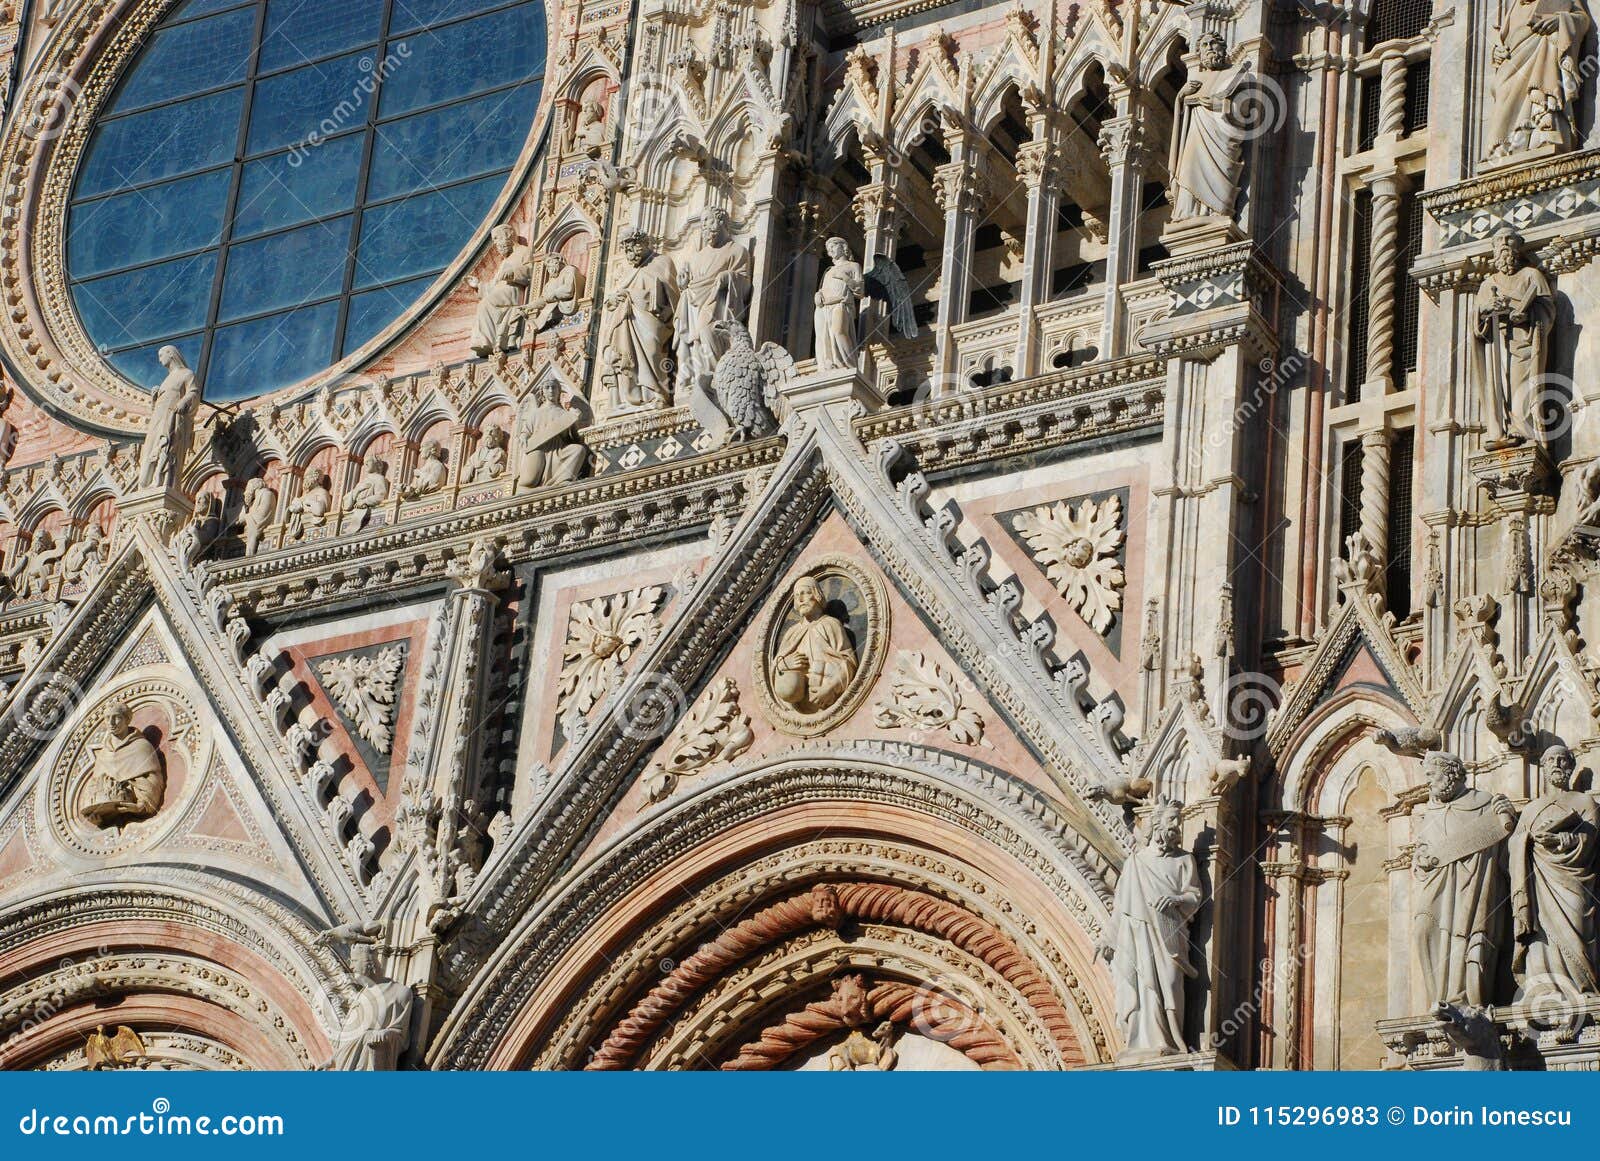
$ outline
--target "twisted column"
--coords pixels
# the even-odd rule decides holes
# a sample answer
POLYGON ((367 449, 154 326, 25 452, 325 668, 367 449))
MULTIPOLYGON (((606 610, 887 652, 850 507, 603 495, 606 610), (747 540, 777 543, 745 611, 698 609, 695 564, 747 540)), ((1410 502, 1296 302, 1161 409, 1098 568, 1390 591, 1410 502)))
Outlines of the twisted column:
POLYGON ((1383 383, 1385 393, 1393 389, 1391 366, 1394 354, 1397 296, 1395 292, 1399 255, 1400 182, 1396 174, 1374 178, 1371 188, 1372 200, 1368 290, 1367 381, 1383 383))
POLYGON ((1380 136, 1389 134, 1400 135, 1404 130, 1407 66, 1405 57, 1397 52, 1383 58, 1380 76, 1380 106, 1378 130, 1380 136))
POLYGON ((1385 429, 1362 434, 1362 447, 1360 505, 1360 528, 1379 567, 1385 563, 1387 555, 1391 448, 1389 434, 1385 429))

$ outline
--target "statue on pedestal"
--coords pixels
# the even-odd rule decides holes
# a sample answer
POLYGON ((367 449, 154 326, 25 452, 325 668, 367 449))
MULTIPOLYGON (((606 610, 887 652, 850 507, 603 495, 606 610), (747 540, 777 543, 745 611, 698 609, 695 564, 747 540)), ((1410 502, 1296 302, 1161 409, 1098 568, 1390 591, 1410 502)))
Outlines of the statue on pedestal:
POLYGON ((1427 754, 1422 765, 1429 785, 1430 801, 1418 808, 1414 834, 1417 841, 1413 856, 1413 938, 1421 984, 1430 1006, 1441 1002, 1482 1006, 1489 1001, 1503 939, 1506 880, 1503 843, 1516 825, 1516 809, 1505 796, 1468 788, 1466 765, 1454 754, 1436 751, 1427 754))
POLYGON ((350 947, 350 964, 358 988, 334 1040, 334 1054, 322 1068, 343 1071, 392 1071, 398 1068, 400 1056, 410 1041, 414 989, 385 976, 377 965, 376 946, 379 927, 375 924, 348 924, 324 934, 323 939, 350 947))
POLYGON ((489 426, 483 431, 480 444, 464 466, 464 476, 467 481, 474 484, 488 483, 501 477, 506 470, 508 455, 508 433, 503 427, 489 426))
POLYGON ((867 293, 862 266, 855 260, 844 238, 828 238, 825 249, 832 264, 824 271, 814 298, 814 330, 817 366, 820 371, 854 368, 860 349, 859 320, 861 304, 867 293))
POLYGON ((1248 136, 1233 102, 1236 93, 1245 80, 1248 64, 1230 67, 1227 43, 1215 33, 1203 36, 1198 44, 1199 75, 1190 80, 1178 98, 1170 166, 1174 191, 1172 221, 1209 216, 1232 219, 1243 163, 1243 144, 1248 136))
POLYGON ((1185 981, 1197 975, 1189 954, 1189 926, 1202 901, 1197 862, 1182 846, 1182 804, 1165 798, 1150 811, 1148 842, 1129 857, 1119 877, 1114 898, 1112 939, 1099 950, 1111 962, 1117 1017, 1125 1045, 1119 1060, 1136 1061, 1183 1054, 1189 1050, 1184 1035, 1185 981))
POLYGON ((681 295, 675 317, 675 341, 678 389, 694 408, 703 398, 717 364, 728 345, 726 331, 719 333, 716 322, 746 321, 753 285, 753 260, 749 249, 731 237, 727 212, 717 207, 709 207, 700 214, 698 246, 684 257, 677 267, 681 295))
POLYGON ((303 482, 303 490, 300 496, 290 501, 287 511, 286 538, 292 541, 300 539, 311 529, 321 528, 332 506, 330 483, 328 474, 320 468, 313 466, 306 469, 303 482))
POLYGON ((621 243, 628 266, 617 289, 605 299, 606 318, 601 335, 602 380, 607 388, 612 411, 669 405, 672 391, 671 362, 668 354, 678 297, 677 274, 669 257, 653 254, 647 233, 636 229, 625 234, 621 243))
POLYGON ((1592 797, 1573 788, 1576 761, 1569 748, 1557 744, 1545 750, 1539 762, 1547 787, 1544 795, 1531 801, 1524 809, 1510 841, 1511 890, 1517 945, 1512 966, 1520 980, 1551 978, 1570 983, 1578 993, 1600 993, 1593 958, 1597 935, 1596 852, 1600 839, 1600 808, 1592 797))
POLYGON ((479 293, 479 303, 470 342, 475 355, 486 357, 498 351, 514 351, 522 341, 524 315, 521 307, 522 297, 531 280, 532 267, 528 249, 517 244, 515 231, 509 224, 495 227, 492 236, 499 262, 494 275, 486 284, 475 277, 468 277, 468 285, 479 293))
POLYGON ((362 474, 344 497, 342 506, 345 514, 340 531, 346 534, 360 530, 366 526, 374 512, 388 499, 391 485, 387 477, 388 464, 375 454, 370 453, 364 458, 362 474))
POLYGON ((160 753, 142 732, 134 728, 128 706, 116 701, 107 709, 107 730, 98 751, 83 796, 81 815, 100 828, 119 827, 154 816, 162 806, 167 780, 160 753))
POLYGON ((1476 298, 1476 333, 1483 345, 1482 374, 1490 448, 1503 448, 1529 442, 1543 443, 1542 393, 1550 333, 1554 320, 1554 305, 1549 281, 1541 271, 1522 262, 1520 237, 1513 231, 1504 230, 1495 235, 1494 270, 1482 283, 1476 298))
POLYGON ((1564 151, 1573 145, 1573 106, 1582 86, 1577 59, 1591 21, 1581 0, 1502 0, 1503 13, 1491 59, 1496 69, 1484 138, 1489 159, 1511 158, 1520 153, 1550 145, 1564 151))
POLYGON ((518 473, 518 489, 523 490, 568 482, 581 477, 589 452, 578 435, 580 412, 561 404, 561 384, 548 377, 521 407, 518 418, 520 459, 518 473))
POLYGON ((276 514, 278 495, 263 479, 255 478, 246 483, 241 514, 241 522, 246 556, 252 556, 258 551, 263 535, 276 514))
POLYGON ((199 383, 176 347, 168 345, 158 351, 158 361, 168 372, 154 393, 151 417, 141 450, 139 465, 139 485, 141 489, 176 487, 193 439, 194 416, 201 399, 199 383))

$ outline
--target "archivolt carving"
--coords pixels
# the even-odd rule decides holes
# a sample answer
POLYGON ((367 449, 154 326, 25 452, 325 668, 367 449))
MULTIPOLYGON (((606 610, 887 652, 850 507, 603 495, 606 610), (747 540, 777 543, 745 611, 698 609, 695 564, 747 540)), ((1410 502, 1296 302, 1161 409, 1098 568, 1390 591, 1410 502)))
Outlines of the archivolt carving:
MULTIPOLYGON (((1009 1069, 1021 1067, 1013 1050, 971 1010, 953 998, 913 984, 895 981, 876 984, 867 995, 868 1019, 888 1021, 897 1026, 915 1024, 919 1031, 962 1052, 982 1066, 1009 1069)), ((856 1027, 842 1011, 836 995, 825 1001, 814 1001, 763 1032, 758 1040, 744 1046, 734 1058, 721 1066, 725 1070, 771 1070, 815 1042, 846 1027, 856 1027)))

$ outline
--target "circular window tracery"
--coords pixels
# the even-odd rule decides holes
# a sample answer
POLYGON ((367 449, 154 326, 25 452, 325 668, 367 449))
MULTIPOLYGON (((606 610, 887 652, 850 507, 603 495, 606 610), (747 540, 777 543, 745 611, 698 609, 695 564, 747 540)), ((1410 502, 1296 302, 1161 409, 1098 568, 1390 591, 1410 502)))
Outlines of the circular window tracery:
POLYGON ((66 231, 66 263, 74 306, 89 336, 116 370, 145 387, 159 381, 158 348, 172 343, 200 373, 209 399, 224 401, 259 394, 314 374, 360 347, 401 314, 456 256, 493 207, 527 138, 540 97, 545 59, 545 13, 540 0, 186 0, 156 26, 98 119, 75 178, 66 231))

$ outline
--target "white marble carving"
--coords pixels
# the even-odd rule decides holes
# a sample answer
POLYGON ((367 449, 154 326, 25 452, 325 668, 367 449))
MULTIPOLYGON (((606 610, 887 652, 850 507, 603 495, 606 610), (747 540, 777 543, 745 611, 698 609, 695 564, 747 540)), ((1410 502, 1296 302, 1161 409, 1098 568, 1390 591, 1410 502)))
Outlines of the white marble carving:
POLYGON ((323 660, 318 663, 317 671, 333 703, 354 726, 358 734, 380 754, 387 754, 392 746, 394 717, 404 659, 400 646, 388 646, 371 655, 350 655, 323 660))
POLYGON ((664 587, 656 585, 579 602, 571 608, 559 685, 557 709, 559 714, 585 715, 620 682, 627 661, 639 647, 654 639, 659 627, 656 610, 666 595, 664 587))
POLYGON ((902 650, 889 677, 890 696, 874 705, 874 721, 881 728, 904 728, 936 734, 942 733, 958 744, 973 746, 984 745, 984 721, 975 708, 968 704, 955 676, 919 651, 902 650))
POLYGON ((1075 510, 1065 501, 1015 515, 1014 526, 1061 595, 1098 633, 1108 631, 1121 607, 1125 576, 1117 558, 1125 538, 1121 498, 1113 495, 1100 502, 1085 499, 1075 510))

